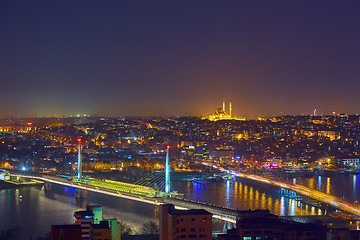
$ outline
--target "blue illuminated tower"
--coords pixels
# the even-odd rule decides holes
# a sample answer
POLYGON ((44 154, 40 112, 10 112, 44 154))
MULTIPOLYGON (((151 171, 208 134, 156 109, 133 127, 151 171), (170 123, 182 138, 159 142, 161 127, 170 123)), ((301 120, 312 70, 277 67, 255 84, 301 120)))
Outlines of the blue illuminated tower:
POLYGON ((166 154, 166 158, 165 175, 165 194, 169 194, 170 190, 170 175, 169 158, 169 152, 170 146, 167 146, 166 154))
POLYGON ((81 139, 78 139, 79 144, 78 149, 78 178, 81 182, 82 176, 82 164, 81 149, 81 139))

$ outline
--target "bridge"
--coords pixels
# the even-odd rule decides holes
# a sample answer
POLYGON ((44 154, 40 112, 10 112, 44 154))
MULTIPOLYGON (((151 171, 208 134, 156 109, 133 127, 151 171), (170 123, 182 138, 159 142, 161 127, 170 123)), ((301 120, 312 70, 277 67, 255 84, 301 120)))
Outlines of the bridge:
POLYGON ((328 194, 306 187, 302 185, 293 184, 289 184, 273 180, 268 179, 264 177, 257 175, 245 174, 237 171, 229 170, 209 164, 205 163, 201 164, 209 166, 214 167, 220 171, 225 172, 234 176, 252 180, 254 181, 263 183, 295 192, 301 195, 329 205, 335 208, 354 215, 356 216, 360 216, 360 207, 354 205, 346 202, 339 198, 335 196, 328 194))
MULTIPOLYGON (((75 187, 78 189, 91 191, 112 196, 136 201, 154 205, 169 204, 174 204, 179 209, 194 209, 199 208, 204 209, 212 213, 214 218, 217 219, 223 220, 230 223, 236 223, 236 219, 238 211, 237 209, 229 208, 206 203, 171 197, 163 192, 158 192, 151 188, 134 184, 120 182, 109 180, 98 180, 94 179, 86 181, 73 180, 62 177, 38 174, 35 173, 31 174, 24 172, 11 172, 11 176, 18 177, 27 178, 48 183, 52 183, 71 187, 75 187)), ((351 204, 344 202, 340 198, 315 190, 299 185, 285 183, 272 180, 259 176, 240 173, 236 173, 223 169, 225 171, 239 177, 267 184, 292 191, 315 200, 329 205, 348 213, 350 213, 356 216, 360 216, 360 208, 351 204)))
MULTIPOLYGON (((71 187, 75 187, 79 190, 86 190, 108 195, 155 205, 168 204, 174 204, 175 208, 184 209, 200 208, 206 210, 213 214, 213 218, 223 220, 232 223, 236 223, 236 218, 239 210, 207 203, 194 201, 173 197, 177 194, 170 191, 170 186, 169 147, 167 147, 165 173, 165 184, 164 191, 159 191, 154 188, 137 184, 128 183, 109 180, 100 180, 92 178, 83 178, 82 172, 81 145, 79 140, 78 171, 77 178, 68 178, 57 176, 53 176, 42 174, 19 172, 12 171, 11 176, 21 177, 71 187)), ((280 182, 268 179, 260 176, 247 174, 224 169, 208 164, 204 164, 218 169, 228 174, 239 177, 267 184, 298 193, 303 196, 310 198, 356 216, 360 216, 360 208, 349 203, 344 202, 339 198, 328 194, 299 185, 280 182)))
POLYGON ((173 204, 176 208, 181 209, 186 209, 199 208, 207 210, 213 214, 213 218, 223 220, 232 223, 236 223, 237 210, 235 209, 222 207, 206 203, 198 202, 189 200, 173 198, 165 196, 148 196, 140 194, 128 192, 120 191, 102 186, 89 185, 85 182, 75 181, 70 181, 66 179, 61 177, 45 175, 20 173, 16 173, 12 172, 10 176, 18 177, 27 178, 45 182, 50 183, 57 184, 70 187, 75 187, 78 189, 86 190, 103 194, 116 197, 132 200, 149 204, 155 205, 168 204, 168 203, 173 204))
POLYGON ((329 205, 336 208, 348 213, 358 216, 360 216, 360 207, 354 205, 346 202, 339 198, 335 196, 318 191, 301 185, 289 184, 268 179, 260 176, 254 175, 250 175, 239 173, 237 173, 239 177, 246 178, 265 183, 278 187, 290 190, 295 192, 299 194, 329 205))
POLYGON ((204 209, 213 214, 213 218, 223 220, 230 223, 236 223, 236 219, 238 210, 206 203, 177 198, 177 192, 170 192, 170 177, 169 154, 169 146, 167 146, 166 155, 165 178, 165 182, 164 191, 155 190, 154 188, 137 184, 128 183, 104 179, 105 180, 94 179, 96 178, 83 177, 82 168, 81 145, 81 139, 78 139, 79 144, 78 149, 78 170, 75 178, 68 176, 57 176, 35 173, 31 173, 23 171, 9 171, 12 177, 33 179, 32 180, 45 182, 45 188, 50 183, 77 188, 77 194, 82 192, 78 190, 86 190, 112 196, 136 201, 154 205, 168 204, 172 204, 179 209, 204 209))

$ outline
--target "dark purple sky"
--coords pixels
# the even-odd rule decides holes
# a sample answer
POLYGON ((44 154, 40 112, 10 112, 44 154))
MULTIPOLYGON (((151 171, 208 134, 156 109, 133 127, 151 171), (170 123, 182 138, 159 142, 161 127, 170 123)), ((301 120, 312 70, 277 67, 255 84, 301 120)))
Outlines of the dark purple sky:
POLYGON ((0 115, 35 116, 53 115, 90 114, 118 116, 133 115, 207 115, 221 105, 222 99, 232 99, 234 115, 252 115, 268 113, 299 114, 309 114, 317 107, 319 115, 333 112, 360 113, 360 1, 258 1, 254 0, 244 1, 88 1, 0 1, 0 76, 1 82, 0 115))

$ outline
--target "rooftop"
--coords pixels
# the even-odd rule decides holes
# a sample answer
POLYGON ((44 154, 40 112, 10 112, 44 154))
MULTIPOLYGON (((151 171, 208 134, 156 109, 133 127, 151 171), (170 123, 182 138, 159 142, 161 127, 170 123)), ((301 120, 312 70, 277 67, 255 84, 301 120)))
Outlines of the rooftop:
POLYGON ((70 225, 52 225, 52 228, 55 229, 81 229, 81 225, 77 224, 72 224, 70 225))
POLYGON ((74 217, 77 219, 90 219, 94 218, 94 214, 90 211, 78 211, 74 213, 74 217))
POLYGON ((169 206, 168 211, 168 213, 172 215, 212 215, 211 213, 203 209, 197 209, 183 210, 175 209, 174 205, 170 204, 165 204, 169 206))

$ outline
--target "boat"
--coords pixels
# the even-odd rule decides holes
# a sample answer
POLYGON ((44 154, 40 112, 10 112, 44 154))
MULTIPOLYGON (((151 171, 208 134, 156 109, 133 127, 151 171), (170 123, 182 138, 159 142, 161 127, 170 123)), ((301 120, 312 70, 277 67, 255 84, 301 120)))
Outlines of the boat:
POLYGON ((192 181, 192 182, 200 184, 206 184, 207 182, 207 180, 203 178, 201 178, 195 177, 192 181))

